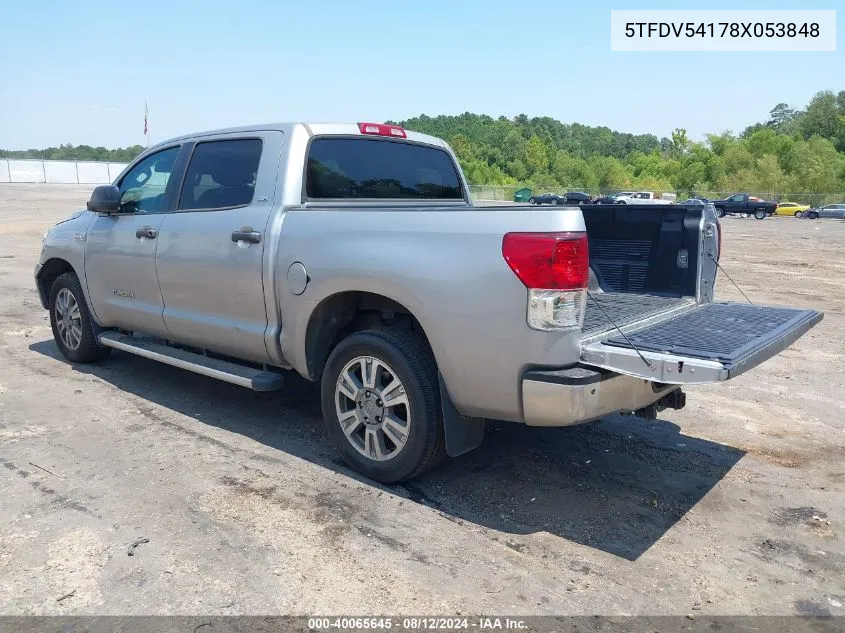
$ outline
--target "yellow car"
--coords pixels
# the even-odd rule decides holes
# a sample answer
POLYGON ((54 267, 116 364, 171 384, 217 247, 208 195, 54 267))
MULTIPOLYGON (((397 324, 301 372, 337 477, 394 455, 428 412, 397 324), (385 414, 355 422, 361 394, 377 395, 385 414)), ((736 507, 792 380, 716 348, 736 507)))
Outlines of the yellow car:
POLYGON ((803 205, 792 202, 782 202, 777 205, 775 213, 777 215, 783 215, 801 217, 804 212, 810 208, 810 205, 803 205))

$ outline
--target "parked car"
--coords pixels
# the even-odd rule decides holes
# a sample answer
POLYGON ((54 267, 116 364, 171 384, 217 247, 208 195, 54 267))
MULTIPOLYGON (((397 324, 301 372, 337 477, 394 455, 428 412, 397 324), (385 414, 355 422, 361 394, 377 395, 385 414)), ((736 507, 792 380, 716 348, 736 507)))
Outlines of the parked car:
POLYGON ((753 215, 756 219, 761 220, 775 213, 777 205, 773 202, 768 202, 756 197, 741 193, 735 194, 724 200, 715 200, 711 201, 715 207, 718 217, 737 214, 746 215, 753 215))
POLYGON ((636 192, 618 192, 620 193, 611 194, 597 198, 592 202, 595 204, 616 204, 618 199, 623 197, 627 197, 632 195, 636 192))
POLYGON ((810 205, 804 205, 792 202, 779 202, 776 207, 775 214, 788 216, 801 217, 804 212, 811 208, 810 205))
POLYGON ((839 203, 837 204, 832 204, 826 205, 818 209, 819 218, 828 218, 845 219, 845 203, 839 203))
POLYGON ((818 208, 813 208, 809 209, 803 213, 803 216, 809 219, 828 218, 841 219, 845 219, 845 203, 839 203, 835 204, 831 204, 818 208))
POLYGON ((573 205, 590 204, 593 202, 592 197, 588 194, 583 192, 575 191, 568 191, 565 195, 566 204, 573 205))
POLYGON ((528 199, 529 203, 533 205, 551 204, 556 205, 566 205, 566 197, 555 193, 546 193, 538 196, 533 196, 528 199))
POLYGON ((629 196, 620 196, 616 201, 617 204, 674 204, 676 199, 675 194, 665 193, 658 197, 654 192, 643 191, 634 193, 629 196))
MULTIPOLYGON (((568 426, 623 411, 653 418, 662 409, 684 407, 683 385, 727 381, 785 349, 823 318, 819 311, 713 301, 721 229, 710 208, 644 205, 632 214, 614 214, 595 206, 530 209, 517 205, 475 209, 455 155, 442 140, 386 124, 291 124, 243 127, 178 137, 144 151, 111 184, 95 188, 85 209, 47 231, 34 280, 60 352, 73 364, 103 360, 114 348, 258 391, 278 389, 294 379, 319 382, 327 437, 350 467, 379 482, 397 482, 420 475, 447 455, 461 455, 481 444, 487 418, 538 426, 568 426)), ((57 416, 72 403, 56 400, 57 416)))
POLYGON ((702 205, 702 206, 706 204, 704 200, 697 198, 689 198, 684 201, 678 204, 685 205, 702 205))

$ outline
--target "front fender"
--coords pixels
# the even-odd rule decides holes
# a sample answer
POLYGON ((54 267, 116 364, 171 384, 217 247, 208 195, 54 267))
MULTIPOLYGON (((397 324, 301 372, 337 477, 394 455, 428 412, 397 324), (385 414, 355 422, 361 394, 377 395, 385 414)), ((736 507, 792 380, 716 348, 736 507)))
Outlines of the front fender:
POLYGON ((92 317, 97 321, 97 317, 93 310, 88 290, 84 267, 85 242, 87 237, 87 229, 95 215, 89 212, 82 212, 52 227, 46 234, 39 259, 34 272, 35 280, 42 306, 47 309, 49 301, 49 290, 42 281, 46 277, 51 276, 61 268, 61 263, 65 263, 65 270, 70 269, 76 274, 79 280, 92 317))

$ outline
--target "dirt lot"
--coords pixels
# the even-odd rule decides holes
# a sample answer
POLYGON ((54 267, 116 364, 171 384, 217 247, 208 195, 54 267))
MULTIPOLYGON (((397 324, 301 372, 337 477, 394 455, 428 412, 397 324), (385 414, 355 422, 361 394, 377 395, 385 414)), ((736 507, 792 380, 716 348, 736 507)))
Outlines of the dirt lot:
MULTIPOLYGON (((97 366, 72 366, 59 357, 31 278, 44 230, 85 201, 89 188, 2 185, 0 189, 0 587, 1 614, 321 614, 845 614, 845 383, 841 366, 845 351, 845 223, 774 218, 764 221, 725 218, 724 267, 755 302, 824 308, 826 320, 785 353, 727 384, 689 389, 687 409, 663 414, 659 422, 617 416, 585 427, 540 430, 494 422, 482 447, 408 486, 382 487, 361 480, 344 467, 326 445, 314 393, 256 393, 118 352, 97 366), (128 556, 129 545, 148 538, 128 556)), ((723 276, 717 285, 720 299, 740 297, 723 276)))

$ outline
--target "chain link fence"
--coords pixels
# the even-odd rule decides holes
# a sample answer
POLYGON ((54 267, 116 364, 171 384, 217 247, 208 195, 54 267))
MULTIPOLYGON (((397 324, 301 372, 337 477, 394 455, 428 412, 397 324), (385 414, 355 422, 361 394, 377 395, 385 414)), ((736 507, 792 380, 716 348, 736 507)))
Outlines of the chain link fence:
MULTIPOLYGON (((511 185, 469 185, 470 193, 473 199, 481 201, 513 201, 515 193, 524 188, 530 188, 535 196, 547 193, 563 194, 569 191, 581 191, 597 197, 620 193, 622 189, 588 188, 575 186, 563 187, 559 185, 539 186, 511 185)), ((837 203, 845 203, 845 192, 836 193, 806 192, 789 192, 741 191, 765 200, 777 202, 789 202, 802 205, 819 206, 837 203)), ((739 191, 719 191, 703 190, 679 193, 677 199, 679 203, 689 197, 705 198, 711 200, 725 199, 739 191)), ((658 194, 671 192, 654 191, 658 194)), ((626 191, 637 191, 633 188, 626 191)))

